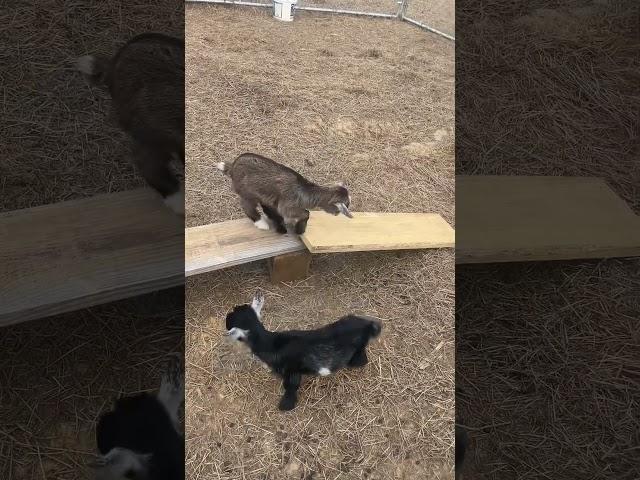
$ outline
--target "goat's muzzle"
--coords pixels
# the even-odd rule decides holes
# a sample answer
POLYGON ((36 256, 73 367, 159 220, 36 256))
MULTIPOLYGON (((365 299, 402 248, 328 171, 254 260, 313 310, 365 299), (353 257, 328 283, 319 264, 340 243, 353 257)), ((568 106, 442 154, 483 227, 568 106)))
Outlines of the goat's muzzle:
POLYGON ((353 216, 348 207, 343 203, 337 203, 335 204, 339 211, 341 213, 347 217, 349 218, 353 218, 353 216))

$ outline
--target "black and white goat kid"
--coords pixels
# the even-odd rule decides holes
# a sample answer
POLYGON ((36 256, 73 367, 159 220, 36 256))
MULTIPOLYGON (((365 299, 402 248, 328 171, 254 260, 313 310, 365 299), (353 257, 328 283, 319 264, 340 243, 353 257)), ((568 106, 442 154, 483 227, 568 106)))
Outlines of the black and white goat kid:
POLYGON ((156 395, 145 393, 120 398, 116 401, 113 409, 101 415, 96 428, 96 437, 99 456, 91 465, 95 473, 96 480, 184 480, 184 463, 185 459, 184 440, 184 431, 179 418, 179 410, 184 400, 184 379, 181 358, 171 356, 159 390, 156 395))
POLYGON ((243 210, 259 229, 268 230, 273 226, 278 233, 286 234, 288 228, 297 234, 305 233, 310 209, 320 209, 335 215, 343 214, 351 219, 352 215, 349 209, 351 199, 347 189, 342 182, 329 186, 322 186, 308 180, 299 173, 288 167, 263 156, 251 153, 245 153, 236 158, 232 163, 220 162, 216 167, 231 178, 233 190, 239 195, 243 210), (258 210, 259 205, 262 209, 262 215, 258 210))
POLYGON ((283 379, 284 393, 279 404, 279 410, 292 410, 297 402, 297 392, 301 382, 302 375, 315 375, 326 376, 342 368, 362 367, 368 363, 366 348, 370 340, 377 337, 381 333, 382 325, 379 320, 367 316, 347 315, 335 322, 314 330, 293 330, 278 332, 268 331, 261 322, 261 313, 264 303, 263 293, 257 292, 251 304, 237 305, 226 317, 227 334, 236 341, 242 342, 277 375, 283 379))
POLYGON ((92 85, 107 89, 112 101, 112 108, 120 127, 133 141, 135 163, 146 182, 162 196, 167 206, 180 215, 184 215, 184 159, 185 155, 184 84, 184 59, 185 45, 183 40, 158 33, 144 33, 129 40, 110 58, 94 55, 86 55, 77 59, 76 67, 92 85))

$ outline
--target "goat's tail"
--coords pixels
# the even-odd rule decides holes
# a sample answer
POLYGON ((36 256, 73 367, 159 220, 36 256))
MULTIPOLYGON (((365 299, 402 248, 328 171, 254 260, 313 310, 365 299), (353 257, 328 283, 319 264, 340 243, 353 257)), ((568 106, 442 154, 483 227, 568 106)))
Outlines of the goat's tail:
POLYGON ((94 55, 86 55, 78 58, 75 63, 76 69, 80 72, 93 84, 105 84, 107 79, 107 72, 109 68, 109 60, 103 57, 94 55))
POLYGON ((229 173, 230 167, 226 162, 220 162, 216 164, 216 167, 225 175, 229 173))

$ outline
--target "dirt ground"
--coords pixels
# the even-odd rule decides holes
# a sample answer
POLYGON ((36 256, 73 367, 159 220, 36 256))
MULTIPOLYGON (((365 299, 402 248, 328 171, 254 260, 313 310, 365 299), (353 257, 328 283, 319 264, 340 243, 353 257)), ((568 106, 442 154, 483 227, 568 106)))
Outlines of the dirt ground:
MULTIPOLYGON (((190 278, 187 285, 187 400, 187 475, 192 479, 413 479, 452 478, 454 398, 453 250, 314 256, 311 278, 290 284, 270 285, 265 266, 260 262, 190 278), (358 311, 383 318, 384 330, 380 340, 370 346, 370 364, 361 370, 343 372, 328 378, 305 379, 297 409, 285 414, 276 410, 281 388, 279 382, 249 357, 223 341, 224 319, 231 306, 249 301, 257 288, 265 290, 264 322, 272 329, 309 328, 332 321, 349 312, 358 311)), ((345 180, 352 193, 354 210, 438 212, 454 225, 453 44, 401 22, 302 14, 291 24, 276 23, 265 11, 187 5, 187 166, 187 226, 194 226, 243 217, 239 202, 214 164, 251 150, 281 161, 320 183, 345 180)))
MULTIPOLYGON (((640 260, 614 260, 535 263, 456 267, 456 420, 469 427, 472 444, 465 478, 500 479, 640 479, 640 470, 634 450, 638 444, 637 406, 640 401, 638 319, 640 315, 640 260)), ((457 36, 457 130, 456 173, 473 174, 603 176, 605 180, 640 214, 637 131, 640 100, 637 95, 638 63, 637 2, 514 2, 498 0, 481 4, 468 1, 459 12, 458 25, 463 34, 457 36)))
MULTIPOLYGON (((182 13, 173 1, 154 1, 146 7, 112 2, 72 2, 52 1, 12 2, 11 8, 0 8, 2 54, 2 110, 0 127, 0 212, 142 186, 129 160, 128 143, 108 118, 108 99, 98 91, 90 89, 71 67, 76 56, 96 52, 109 52, 135 34, 148 30, 182 32, 182 13)), ((17 325, 0 328, 0 478, 15 480, 89 479, 85 464, 95 453, 95 422, 100 412, 118 396, 159 388, 163 355, 183 350, 183 288, 178 288, 133 299, 17 325)))

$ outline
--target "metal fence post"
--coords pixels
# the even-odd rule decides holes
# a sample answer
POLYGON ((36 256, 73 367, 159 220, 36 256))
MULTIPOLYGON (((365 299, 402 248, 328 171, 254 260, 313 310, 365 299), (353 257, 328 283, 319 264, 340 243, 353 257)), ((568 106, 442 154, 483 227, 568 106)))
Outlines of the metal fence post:
POLYGON ((409 0, 398 0, 397 2, 399 6, 397 14, 397 17, 402 20, 403 19, 406 12, 408 6, 409 0))

